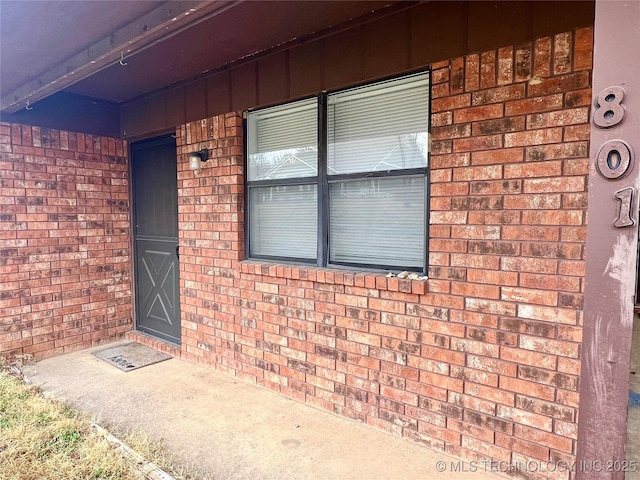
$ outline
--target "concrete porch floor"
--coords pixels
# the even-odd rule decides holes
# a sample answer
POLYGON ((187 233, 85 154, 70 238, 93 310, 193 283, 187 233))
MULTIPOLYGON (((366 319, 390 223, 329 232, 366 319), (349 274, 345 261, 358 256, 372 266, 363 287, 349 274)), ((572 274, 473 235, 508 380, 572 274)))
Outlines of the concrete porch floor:
POLYGON ((113 423, 145 432, 153 439, 162 439, 168 449, 180 459, 212 473, 216 480, 244 479, 261 480, 317 480, 337 479, 344 480, 447 479, 504 480, 504 476, 492 472, 479 463, 476 473, 469 473, 469 463, 460 464, 460 460, 358 423, 285 398, 278 394, 240 381, 232 377, 175 358, 126 373, 92 355, 92 351, 127 342, 117 342, 44 360, 24 368, 25 377, 54 397, 94 416, 102 423, 113 423), (467 471, 451 472, 454 464, 467 471))

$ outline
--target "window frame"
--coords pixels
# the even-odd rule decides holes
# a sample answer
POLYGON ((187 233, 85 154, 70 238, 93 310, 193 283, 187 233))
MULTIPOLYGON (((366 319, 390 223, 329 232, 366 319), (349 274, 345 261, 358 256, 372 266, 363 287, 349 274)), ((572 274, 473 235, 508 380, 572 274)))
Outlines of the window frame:
POLYGON ((428 68, 356 84, 347 87, 326 91, 280 103, 249 109, 245 112, 243 124, 244 138, 244 188, 245 220, 244 226, 245 244, 245 259, 249 260, 264 261, 358 271, 368 272, 407 271, 417 272, 426 276, 429 268, 429 241, 431 165, 432 70, 428 68), (428 102, 428 113, 427 132, 428 136, 427 165, 423 167, 394 170, 368 171, 333 175, 328 175, 328 99, 330 95, 358 88, 421 74, 427 74, 428 102), (409 267, 398 265, 366 264, 343 262, 331 262, 329 258, 330 208, 329 190, 331 182, 377 178, 406 177, 417 177, 424 176, 424 230, 423 263, 422 267, 409 267), (318 142, 317 147, 318 157, 317 176, 287 178, 271 180, 248 180, 249 157, 248 146, 248 114, 275 107, 309 99, 317 99, 318 142), (315 260, 291 256, 287 257, 251 254, 251 226, 250 189, 269 186, 304 185, 317 185, 317 254, 315 260))

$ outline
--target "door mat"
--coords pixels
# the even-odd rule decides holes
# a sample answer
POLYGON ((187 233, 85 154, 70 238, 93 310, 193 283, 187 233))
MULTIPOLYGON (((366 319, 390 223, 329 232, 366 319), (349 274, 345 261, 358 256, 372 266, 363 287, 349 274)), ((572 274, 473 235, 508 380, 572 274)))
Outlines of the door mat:
POLYGON ((138 343, 133 342, 126 344, 108 348, 99 351, 93 352, 93 355, 115 366, 121 370, 127 372, 170 359, 171 355, 158 351, 138 343))

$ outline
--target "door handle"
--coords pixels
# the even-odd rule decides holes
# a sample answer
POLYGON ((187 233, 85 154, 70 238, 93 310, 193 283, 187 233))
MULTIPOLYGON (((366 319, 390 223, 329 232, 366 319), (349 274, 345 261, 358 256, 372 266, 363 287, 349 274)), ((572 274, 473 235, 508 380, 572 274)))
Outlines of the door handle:
POLYGON ((176 254, 178 261, 180 257, 179 251, 179 247, 180 248, 178 244, 176 247, 176 254))

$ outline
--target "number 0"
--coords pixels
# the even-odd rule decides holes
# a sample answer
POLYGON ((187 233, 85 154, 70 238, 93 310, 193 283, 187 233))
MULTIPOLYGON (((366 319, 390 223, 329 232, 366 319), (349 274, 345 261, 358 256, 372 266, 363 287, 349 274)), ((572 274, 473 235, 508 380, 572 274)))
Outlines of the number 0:
POLYGON ((631 168, 633 159, 630 147, 624 142, 620 140, 611 140, 602 145, 597 155, 596 162, 596 166, 600 174, 606 178, 611 179, 619 179, 629 172, 631 168))

